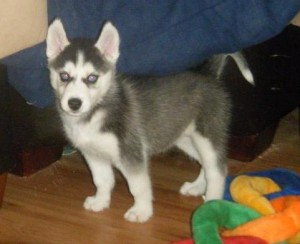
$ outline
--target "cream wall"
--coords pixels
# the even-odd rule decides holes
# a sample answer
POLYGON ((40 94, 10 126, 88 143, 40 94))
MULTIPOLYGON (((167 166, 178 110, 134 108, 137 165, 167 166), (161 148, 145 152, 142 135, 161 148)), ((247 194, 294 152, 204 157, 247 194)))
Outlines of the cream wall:
POLYGON ((41 42, 45 39, 46 35, 47 27, 48 23, 47 16, 47 0, 1 0, 0 3, 0 59, 8 55, 32 46, 41 42))

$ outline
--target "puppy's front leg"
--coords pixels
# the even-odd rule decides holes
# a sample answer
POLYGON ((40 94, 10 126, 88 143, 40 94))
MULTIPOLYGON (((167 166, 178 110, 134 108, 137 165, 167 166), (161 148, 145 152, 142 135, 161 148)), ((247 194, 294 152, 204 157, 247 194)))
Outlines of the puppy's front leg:
POLYGON ((96 187, 96 195, 87 197, 83 205, 85 209, 96 212, 101 211, 110 206, 111 197, 111 193, 115 183, 115 180, 111 163, 109 162, 100 160, 95 158, 88 155, 84 155, 86 159, 88 165, 92 173, 93 181, 96 187))
POLYGON ((122 172, 127 180, 129 187, 130 191, 134 198, 134 205, 125 213, 124 218, 131 222, 137 222, 142 223, 147 221, 153 214, 153 207, 152 202, 153 198, 152 193, 152 188, 150 178, 148 172, 147 165, 140 165, 139 169, 123 169, 122 172))

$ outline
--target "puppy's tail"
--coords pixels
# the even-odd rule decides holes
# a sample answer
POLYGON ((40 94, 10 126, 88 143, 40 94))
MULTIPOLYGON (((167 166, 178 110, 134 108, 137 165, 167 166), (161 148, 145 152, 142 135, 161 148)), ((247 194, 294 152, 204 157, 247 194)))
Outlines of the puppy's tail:
POLYGON ((218 77, 216 78, 220 78, 223 72, 228 59, 228 57, 230 57, 234 60, 243 76, 250 84, 255 85, 255 83, 253 75, 250 69, 247 61, 244 56, 241 52, 234 52, 236 53, 224 54, 216 55, 211 58, 209 62, 211 64, 209 64, 211 71, 212 72, 218 77))

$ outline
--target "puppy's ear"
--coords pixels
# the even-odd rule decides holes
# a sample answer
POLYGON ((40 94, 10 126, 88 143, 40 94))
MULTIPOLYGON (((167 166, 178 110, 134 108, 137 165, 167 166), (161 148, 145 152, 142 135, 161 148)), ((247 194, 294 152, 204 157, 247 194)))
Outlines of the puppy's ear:
POLYGON ((95 45, 99 50, 104 57, 110 62, 114 64, 115 64, 119 56, 119 50, 120 40, 118 32, 116 28, 109 22, 107 22, 104 26, 100 35, 95 45))
POLYGON ((47 36, 46 43, 47 45, 46 54, 49 60, 53 59, 58 56, 65 47, 70 44, 65 31, 62 23, 60 19, 55 19, 53 23, 49 26, 47 36))

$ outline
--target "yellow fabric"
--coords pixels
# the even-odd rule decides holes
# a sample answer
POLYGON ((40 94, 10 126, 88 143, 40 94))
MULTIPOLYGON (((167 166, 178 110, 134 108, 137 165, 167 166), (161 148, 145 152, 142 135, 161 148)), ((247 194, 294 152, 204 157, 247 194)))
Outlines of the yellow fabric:
POLYGON ((290 244, 299 244, 300 242, 300 233, 299 231, 296 235, 289 239, 288 240, 287 242, 290 244))
POLYGON ((244 205, 249 207, 264 215, 274 214, 275 212, 271 204, 263 195, 268 194, 275 192, 281 191, 281 189, 274 181, 269 178, 265 177, 259 177, 242 175, 235 178, 232 182, 230 186, 230 192, 233 199, 237 202, 244 205))

